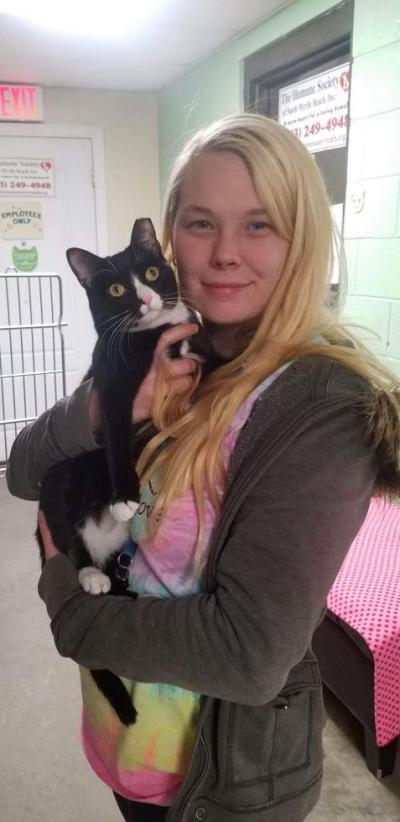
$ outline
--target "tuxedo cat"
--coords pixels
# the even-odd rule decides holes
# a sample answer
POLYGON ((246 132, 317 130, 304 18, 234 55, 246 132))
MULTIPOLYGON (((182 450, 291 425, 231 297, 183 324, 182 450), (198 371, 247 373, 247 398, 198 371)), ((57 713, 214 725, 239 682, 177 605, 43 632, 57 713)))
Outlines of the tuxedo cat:
MULTIPOLYGON (((162 332, 172 324, 197 321, 194 313, 180 300, 174 273, 163 256, 151 220, 144 217, 134 222, 129 248, 104 259, 82 249, 72 248, 67 251, 67 258, 71 268, 86 291, 98 338, 94 349, 91 367, 84 379, 91 377, 98 392, 104 447, 61 462, 51 468, 42 485, 39 507, 45 514, 53 540, 58 549, 67 555, 79 570, 79 579, 84 589, 92 594, 126 592, 126 574, 120 572, 121 549, 128 539, 129 521, 139 505, 139 482, 134 467, 142 449, 154 431, 151 424, 132 425, 132 408, 134 397, 151 366, 155 347, 162 332)), ((124 685, 118 677, 107 671, 91 671, 96 683, 111 703, 123 723, 130 724, 135 721, 136 713, 124 685)), ((169 356, 194 356, 202 362, 202 377, 226 361, 214 351, 206 332, 200 329, 194 337, 170 347, 169 356)), ((40 547, 42 565, 46 559, 39 529, 36 534, 40 547)))

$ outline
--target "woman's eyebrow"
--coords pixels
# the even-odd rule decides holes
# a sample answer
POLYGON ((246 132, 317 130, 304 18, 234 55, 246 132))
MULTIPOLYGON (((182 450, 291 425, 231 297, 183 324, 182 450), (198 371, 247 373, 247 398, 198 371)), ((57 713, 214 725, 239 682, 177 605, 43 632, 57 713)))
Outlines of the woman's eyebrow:
MULTIPOLYGON (((184 213, 191 212, 205 214, 209 215, 213 215, 214 212, 210 209, 206 207, 194 205, 190 204, 184 208, 184 213)), ((262 208, 257 208, 253 209, 248 209, 242 213, 246 216, 255 216, 266 215, 266 209, 262 208)))
POLYGON ((213 214, 212 210, 206 207, 198 206, 189 204, 189 205, 184 208, 184 213, 189 212, 201 213, 211 215, 213 214))

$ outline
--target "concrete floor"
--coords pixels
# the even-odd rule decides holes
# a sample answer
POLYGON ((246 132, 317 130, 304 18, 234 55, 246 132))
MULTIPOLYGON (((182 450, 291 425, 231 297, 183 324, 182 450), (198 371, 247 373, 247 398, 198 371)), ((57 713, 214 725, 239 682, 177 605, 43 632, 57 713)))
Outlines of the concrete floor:
MULTIPOLYGON (((0 822, 118 822, 121 818, 110 791, 92 773, 81 752, 79 739, 80 701, 78 674, 74 664, 58 656, 53 645, 46 612, 36 590, 39 573, 38 553, 33 536, 35 526, 36 504, 15 499, 8 494, 5 479, 0 479, 1 566, 3 570, 0 581, 0 655, 2 660, 0 678, 0 822)), ((321 802, 308 818, 309 822, 363 822, 368 817, 382 822, 400 822, 400 755, 393 776, 380 783, 368 771, 362 755, 362 731, 358 724, 332 695, 326 694, 327 722, 325 732, 325 777, 321 802)))

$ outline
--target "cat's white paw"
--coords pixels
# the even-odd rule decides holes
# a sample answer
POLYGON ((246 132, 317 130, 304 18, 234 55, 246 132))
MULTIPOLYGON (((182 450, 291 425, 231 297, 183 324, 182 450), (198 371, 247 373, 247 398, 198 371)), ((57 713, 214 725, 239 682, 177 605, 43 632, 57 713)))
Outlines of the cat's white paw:
POLYGON ((78 574, 79 582, 85 591, 91 594, 96 595, 109 592, 111 588, 111 583, 110 578, 99 569, 93 566, 88 566, 81 569, 78 574))
POLYGON ((126 522, 132 518, 136 512, 139 507, 139 503, 135 502, 131 500, 127 500, 125 503, 121 501, 114 504, 110 505, 110 511, 112 515, 117 522, 126 522))
POLYGON ((179 352, 181 357, 186 357, 197 361, 200 363, 204 363, 204 358, 200 355, 190 350, 189 340, 184 340, 180 346, 179 352))

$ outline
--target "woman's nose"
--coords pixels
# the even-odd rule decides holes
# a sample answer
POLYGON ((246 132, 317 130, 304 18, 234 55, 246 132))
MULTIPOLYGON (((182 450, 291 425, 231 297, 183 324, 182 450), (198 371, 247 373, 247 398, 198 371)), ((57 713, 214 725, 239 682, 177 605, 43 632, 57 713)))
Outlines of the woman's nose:
POLYGON ((211 263, 213 266, 221 269, 238 265, 240 261, 239 249, 237 240, 234 234, 224 234, 220 233, 215 239, 212 250, 211 263))

